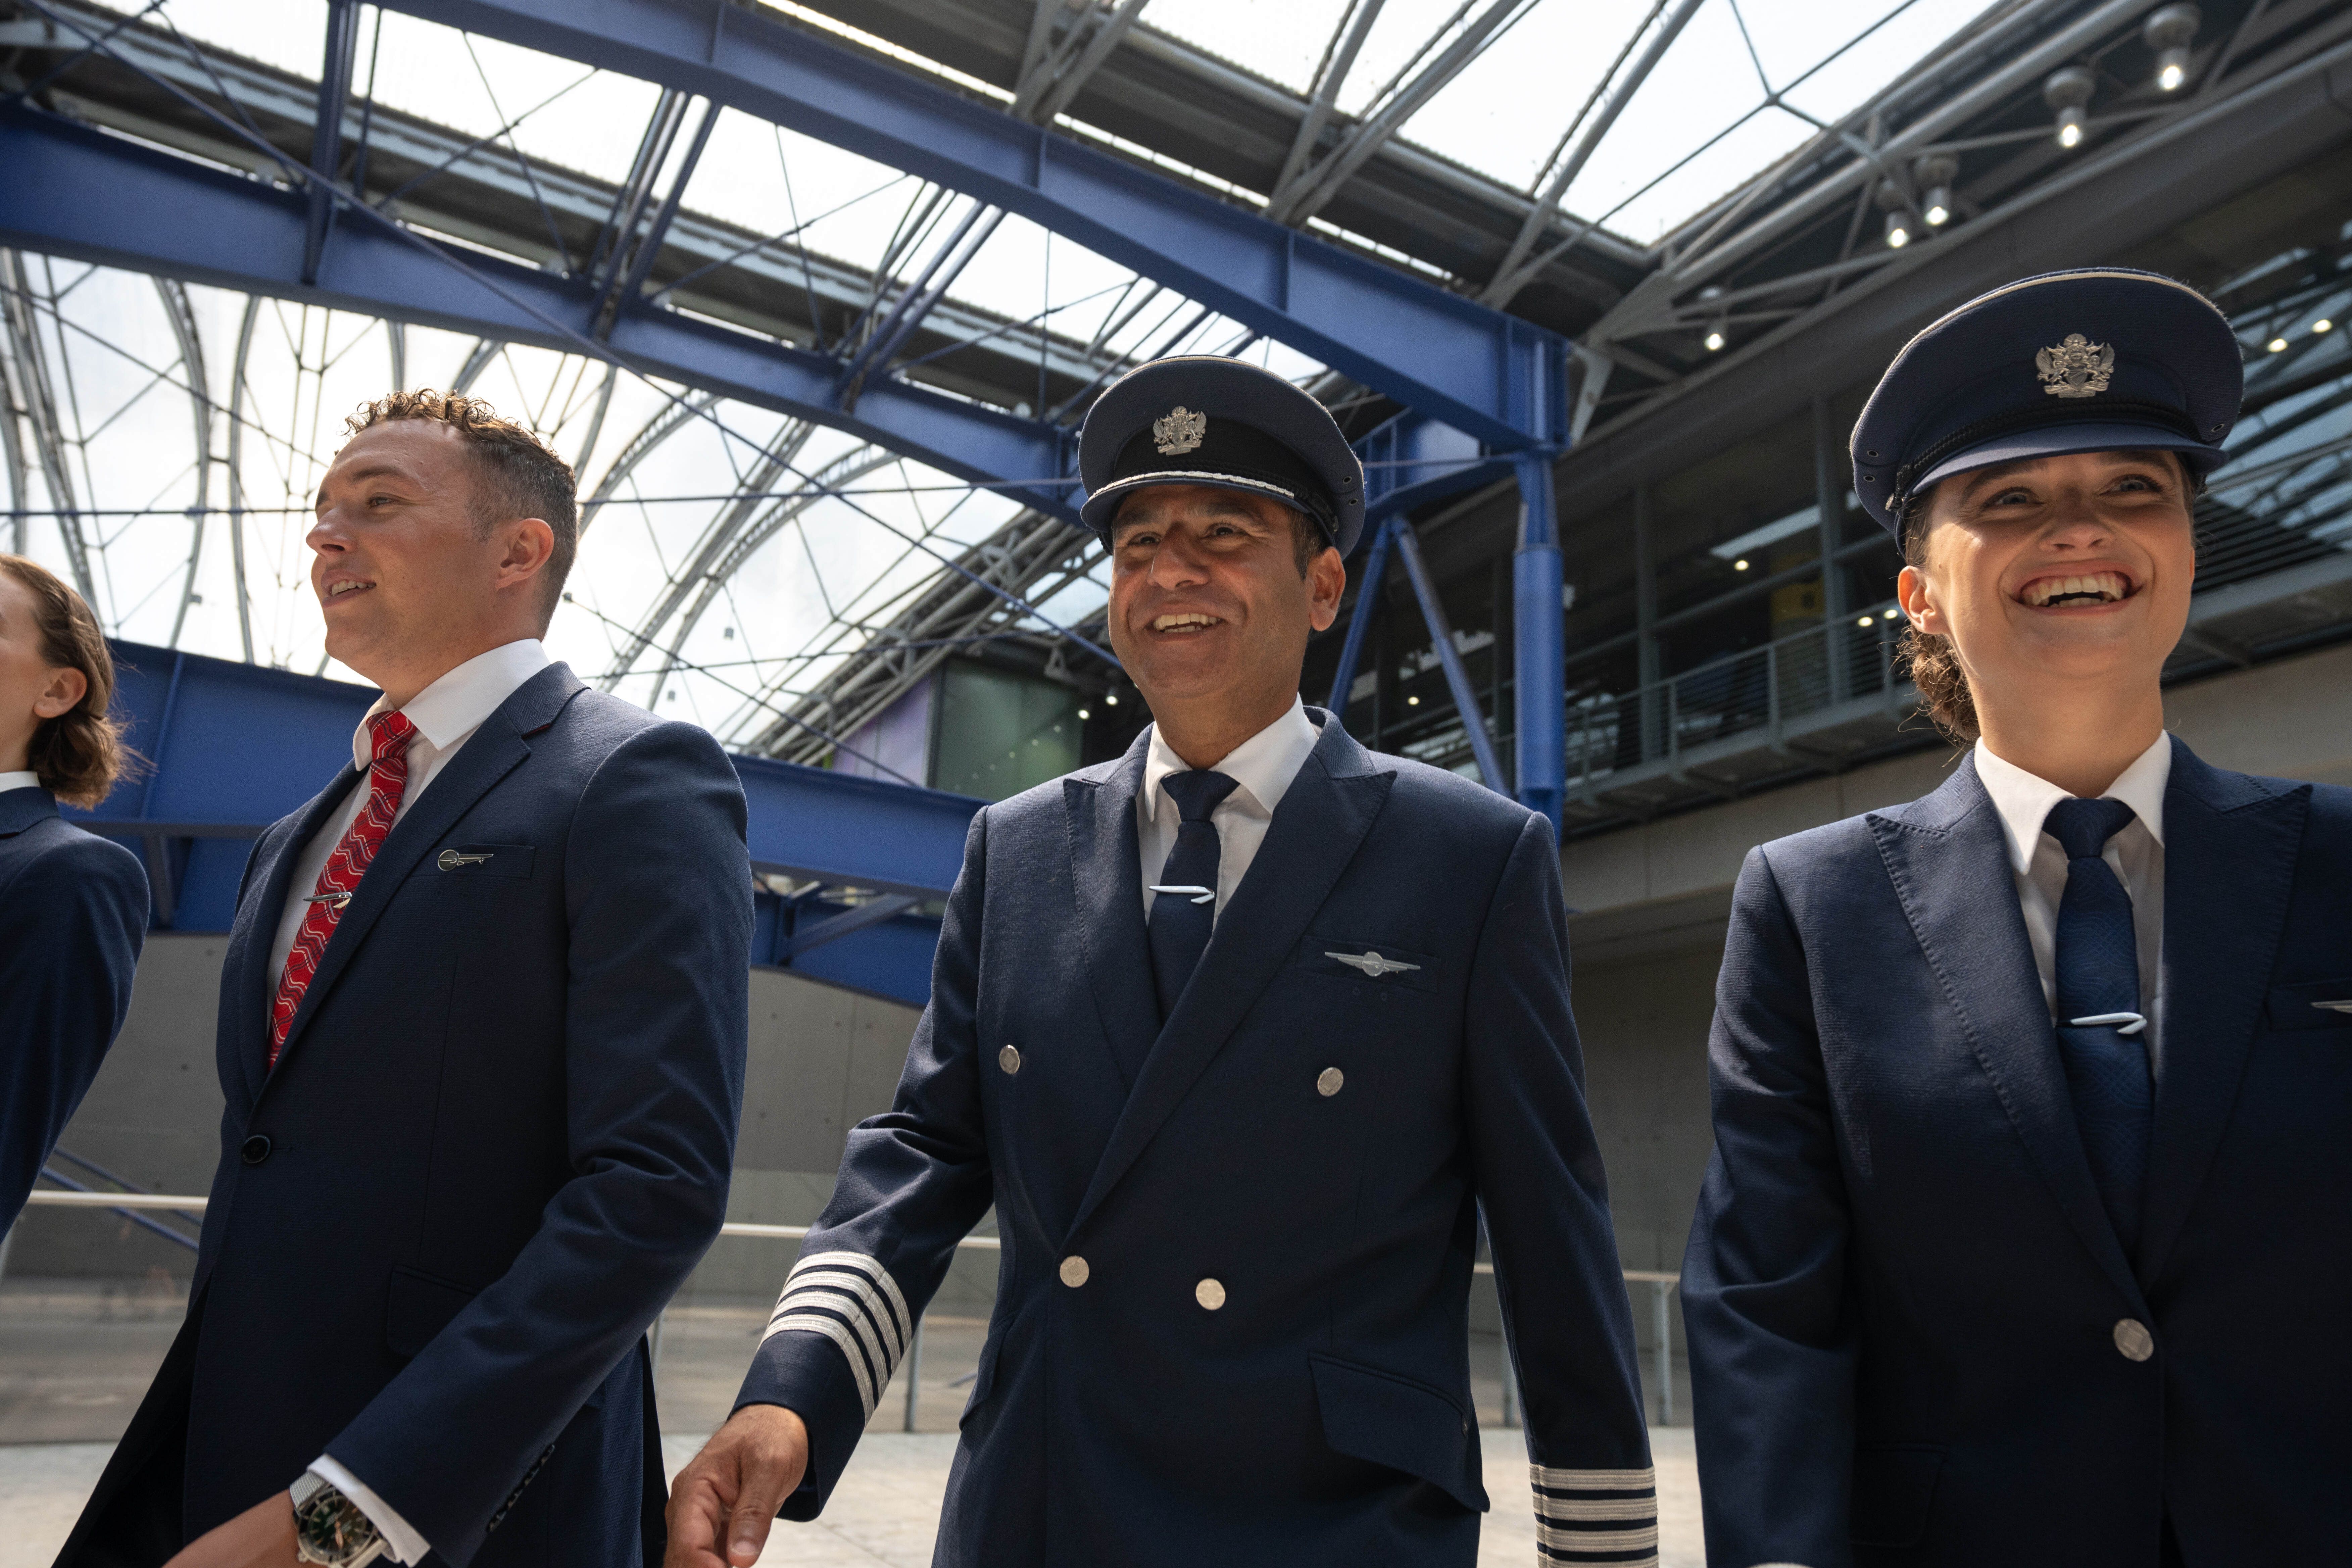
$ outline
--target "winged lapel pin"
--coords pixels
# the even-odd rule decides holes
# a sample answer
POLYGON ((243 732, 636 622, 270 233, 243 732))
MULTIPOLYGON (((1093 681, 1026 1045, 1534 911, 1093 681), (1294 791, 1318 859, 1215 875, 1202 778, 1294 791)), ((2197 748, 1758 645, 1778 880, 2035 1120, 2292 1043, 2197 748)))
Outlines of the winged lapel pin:
POLYGON ((1361 954, 1353 954, 1327 951, 1326 956, 1355 969, 1370 977, 1377 979, 1391 973, 1420 970, 1421 965, 1386 958, 1376 951, 1369 951, 1361 954))
POLYGON ((2333 1011, 2340 1014, 2352 1015, 2352 998, 2315 1001, 2310 1005, 2315 1009, 2333 1011))

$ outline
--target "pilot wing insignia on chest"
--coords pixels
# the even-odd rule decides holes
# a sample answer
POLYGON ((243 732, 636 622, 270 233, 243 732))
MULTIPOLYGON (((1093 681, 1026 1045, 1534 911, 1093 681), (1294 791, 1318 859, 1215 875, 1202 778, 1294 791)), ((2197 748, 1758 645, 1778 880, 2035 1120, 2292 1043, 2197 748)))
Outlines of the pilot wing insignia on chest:
POLYGON ((1376 951, 1369 951, 1359 955, 1337 952, 1326 952, 1326 956, 1355 969, 1370 977, 1377 979, 1388 974, 1420 970, 1421 965, 1386 958, 1376 951))

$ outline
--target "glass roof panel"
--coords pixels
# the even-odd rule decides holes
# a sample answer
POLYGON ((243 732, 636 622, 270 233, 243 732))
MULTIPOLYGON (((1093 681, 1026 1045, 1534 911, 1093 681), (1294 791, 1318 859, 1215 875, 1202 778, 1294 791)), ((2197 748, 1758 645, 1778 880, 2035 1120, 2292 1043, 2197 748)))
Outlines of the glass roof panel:
POLYGON ((1349 8, 1348 0, 1285 0, 1277 5, 1260 0, 1175 0, 1145 9, 1143 24, 1305 95, 1308 92, 1327 47, 1349 8))

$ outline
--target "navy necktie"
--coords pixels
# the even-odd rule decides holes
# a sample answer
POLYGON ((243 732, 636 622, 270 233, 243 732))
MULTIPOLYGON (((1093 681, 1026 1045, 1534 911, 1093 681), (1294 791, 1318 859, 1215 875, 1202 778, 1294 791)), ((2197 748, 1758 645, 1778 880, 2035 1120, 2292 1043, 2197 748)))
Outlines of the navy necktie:
POLYGON ((2068 855, 2068 877, 2057 917, 2054 970, 2058 1039, 2081 1135, 2095 1184, 2127 1256, 2137 1253, 2153 1112, 2154 1089, 2140 1008, 2137 945, 2130 896, 2101 853, 2105 843, 2135 819, 2131 807, 2117 800, 2070 798, 2053 805, 2044 826, 2068 855))
MULTIPOLYGON (((1171 1016, 1211 938, 1215 914, 1215 893, 1219 880, 1220 838, 1210 815, 1237 786, 1237 780, 1213 771, 1198 770, 1169 774, 1160 784, 1178 808, 1181 818, 1173 846, 1154 885, 1158 891, 1147 922, 1156 989, 1162 1022, 1171 1016)), ((1129 1063, 1130 1078, 1141 1063, 1129 1063)))

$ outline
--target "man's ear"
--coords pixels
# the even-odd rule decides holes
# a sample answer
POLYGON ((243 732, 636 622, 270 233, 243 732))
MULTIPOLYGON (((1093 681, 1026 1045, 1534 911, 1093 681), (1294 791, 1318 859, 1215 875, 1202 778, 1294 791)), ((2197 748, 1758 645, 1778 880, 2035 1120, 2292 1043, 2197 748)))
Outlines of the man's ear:
POLYGON ((1334 624, 1346 584, 1346 571, 1343 558, 1335 547, 1327 546, 1309 563, 1307 584, 1309 595, 1309 619, 1312 629, 1317 632, 1325 630, 1334 624))
POLYGON ((500 526, 504 542, 496 586, 501 591, 510 590, 530 581, 547 566, 554 552, 552 527, 542 519, 527 517, 500 526))

